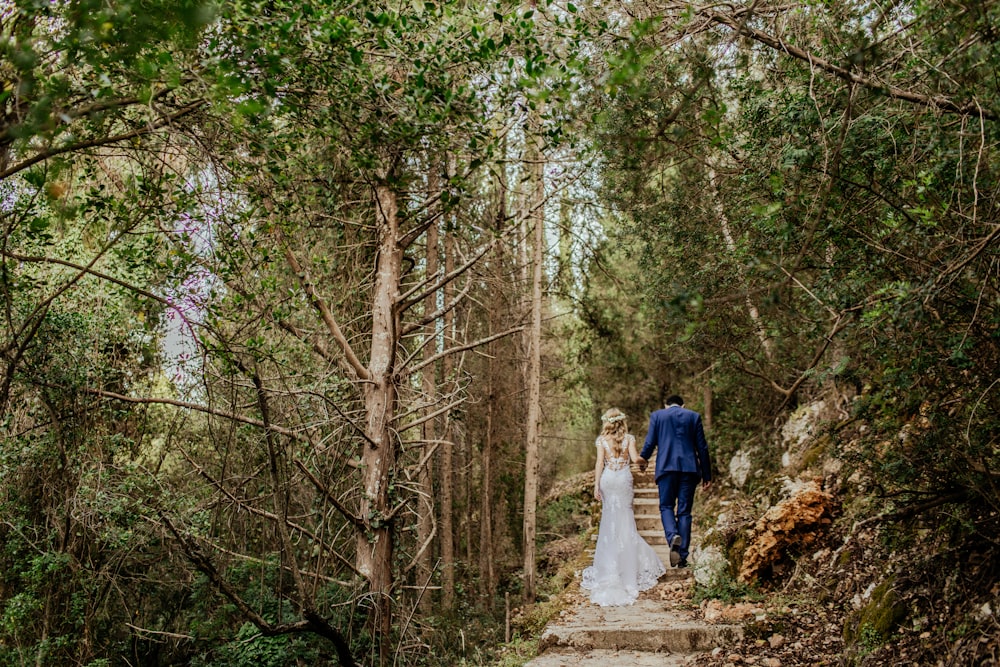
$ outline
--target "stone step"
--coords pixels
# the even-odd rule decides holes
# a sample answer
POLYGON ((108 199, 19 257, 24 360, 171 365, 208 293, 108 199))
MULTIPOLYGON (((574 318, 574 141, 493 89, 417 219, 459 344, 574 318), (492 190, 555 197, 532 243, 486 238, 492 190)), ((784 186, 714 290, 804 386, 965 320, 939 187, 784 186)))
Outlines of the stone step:
POLYGON ((650 545, 666 544, 666 539, 662 527, 655 529, 647 529, 638 531, 641 537, 650 545))
POLYGON ((658 514, 652 515, 643 515, 635 514, 635 521, 637 529, 641 531, 648 530, 662 531, 662 525, 660 516, 658 514))
POLYGON ((633 605, 626 607, 599 607, 591 605, 578 608, 572 617, 547 627, 539 642, 539 653, 556 648, 620 650, 624 648, 631 652, 664 652, 673 654, 709 651, 718 646, 732 643, 742 636, 742 627, 727 625, 711 625, 694 618, 691 612, 670 609, 662 602, 641 599, 633 605))
POLYGON ((681 667, 690 656, 625 650, 612 650, 600 649, 580 651, 555 648, 526 663, 525 667, 681 667))

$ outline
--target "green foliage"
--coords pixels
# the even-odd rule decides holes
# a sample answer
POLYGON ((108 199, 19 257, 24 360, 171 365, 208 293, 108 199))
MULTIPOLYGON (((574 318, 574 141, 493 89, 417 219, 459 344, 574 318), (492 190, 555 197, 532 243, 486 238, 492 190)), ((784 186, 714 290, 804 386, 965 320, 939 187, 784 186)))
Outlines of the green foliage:
POLYGON ((907 616, 906 608, 898 602, 898 598, 893 588, 893 579, 889 578, 873 590, 869 602, 858 612, 849 616, 845 622, 844 639, 848 646, 858 646, 862 655, 876 649, 889 640, 891 636, 907 616))
POLYGON ((302 660, 315 664, 318 659, 319 651, 314 647, 309 647, 307 642, 301 637, 294 638, 287 635, 275 637, 264 637, 252 624, 244 623, 239 629, 231 642, 223 644, 208 657, 207 661, 203 662, 204 658, 196 658, 191 664, 199 667, 213 665, 221 667, 284 667, 301 664, 302 660))
POLYGON ((538 527, 539 534, 551 536, 571 537, 579 534, 583 523, 590 515, 592 496, 592 489, 588 483, 581 492, 577 493, 561 495, 552 502, 545 503, 539 508, 538 527))
POLYGON ((693 601, 699 603, 704 600, 715 599, 730 603, 741 601, 758 601, 763 599, 761 592, 751 585, 739 581, 728 572, 724 572, 708 585, 704 586, 699 584, 695 586, 693 601))

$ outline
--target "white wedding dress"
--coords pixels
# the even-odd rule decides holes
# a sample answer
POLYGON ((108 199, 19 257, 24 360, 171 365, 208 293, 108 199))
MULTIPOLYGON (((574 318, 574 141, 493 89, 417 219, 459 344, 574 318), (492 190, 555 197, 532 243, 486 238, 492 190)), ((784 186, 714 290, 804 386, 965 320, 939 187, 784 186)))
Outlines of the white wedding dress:
POLYGON ((629 463, 629 439, 634 437, 629 433, 623 443, 624 455, 614 458, 610 444, 602 436, 597 439, 596 446, 605 450, 605 464, 600 480, 600 490, 603 497, 603 507, 593 565, 583 571, 581 587, 590 591, 590 602, 603 606, 620 606, 633 604, 641 591, 651 588, 665 571, 664 565, 654 550, 639 534, 636 527, 633 508, 633 481, 629 463))

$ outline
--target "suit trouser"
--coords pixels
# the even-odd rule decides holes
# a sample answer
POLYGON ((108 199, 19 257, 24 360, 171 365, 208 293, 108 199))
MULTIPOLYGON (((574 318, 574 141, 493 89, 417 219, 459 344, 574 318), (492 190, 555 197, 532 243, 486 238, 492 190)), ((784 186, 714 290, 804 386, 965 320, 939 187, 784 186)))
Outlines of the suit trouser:
POLYGON ((670 544, 673 536, 680 534, 681 544, 678 550, 681 560, 686 560, 689 554, 692 522, 691 513, 696 489, 700 479, 700 473, 690 473, 669 471, 662 474, 657 480, 659 492, 661 518, 667 543, 670 544))

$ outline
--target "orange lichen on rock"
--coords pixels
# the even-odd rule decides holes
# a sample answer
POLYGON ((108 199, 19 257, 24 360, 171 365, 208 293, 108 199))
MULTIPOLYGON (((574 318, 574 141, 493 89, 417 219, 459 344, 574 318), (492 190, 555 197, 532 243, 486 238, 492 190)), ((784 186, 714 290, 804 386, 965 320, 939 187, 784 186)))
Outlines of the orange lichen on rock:
POLYGON ((770 574, 772 567, 784 557, 789 550, 801 550, 815 543, 823 529, 830 524, 835 501, 832 495, 823 491, 818 481, 812 481, 798 488, 786 499, 769 509, 757 522, 749 537, 748 544, 744 553, 739 576, 740 580, 747 583, 770 574))

